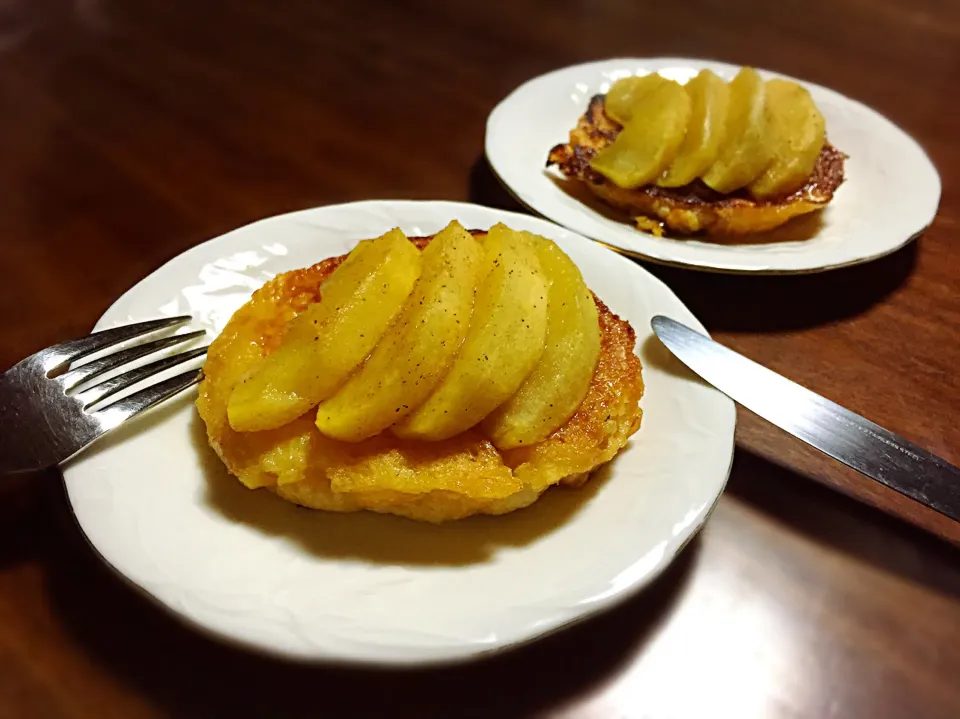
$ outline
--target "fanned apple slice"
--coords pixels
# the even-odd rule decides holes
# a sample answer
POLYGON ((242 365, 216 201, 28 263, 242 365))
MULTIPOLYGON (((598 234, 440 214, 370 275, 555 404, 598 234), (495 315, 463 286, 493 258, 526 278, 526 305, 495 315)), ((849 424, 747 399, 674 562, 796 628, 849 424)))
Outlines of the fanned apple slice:
POLYGON ((691 98, 691 118, 685 137, 675 158, 657 184, 666 187, 680 187, 688 184, 705 173, 717 159, 724 136, 729 102, 729 86, 711 70, 703 70, 683 87, 691 98))
POLYGON ((666 81, 645 95, 635 104, 633 116, 610 145, 599 151, 591 161, 591 167, 620 187, 630 189, 650 184, 657 179, 673 160, 683 141, 690 120, 691 104, 689 96, 679 84, 673 81, 666 81))
POLYGON ((421 272, 421 253, 398 228, 376 239, 361 242, 321 287, 321 301, 309 306, 291 322, 278 348, 259 362, 232 392, 228 404, 228 421, 235 431, 256 431, 276 428, 289 423, 331 395, 366 358, 401 310, 421 272))
POLYGON ((646 95, 669 81, 656 73, 651 73, 643 76, 635 76, 623 78, 615 82, 609 89, 604 98, 604 111, 606 115, 622 125, 626 124, 634 116, 634 106, 646 95))
POLYGON ((451 437, 475 425, 512 395, 534 368, 544 350, 546 327, 547 297, 546 285, 534 245, 519 233, 499 224, 491 228, 484 242, 484 274, 478 289, 471 325, 459 354, 452 368, 426 402, 392 429, 400 437, 437 441, 451 437))
POLYGON ((770 133, 769 140, 773 155, 773 161, 761 175, 749 185, 748 190, 755 198, 762 199, 789 194, 800 188, 812 173, 825 141, 825 121, 807 90, 794 82, 782 79, 772 79, 766 83, 766 107, 770 133))
POLYGON ((729 85, 730 98, 724 137, 717 159, 703 176, 703 182, 720 193, 730 193, 747 185, 756 179, 770 164, 772 157, 767 137, 767 126, 765 110, 765 84, 760 76, 754 69, 746 67, 741 69, 729 85))
POLYGON ((512 397, 484 421, 483 428, 496 447, 506 449, 533 444, 544 440, 572 416, 582 402, 589 388, 600 353, 600 331, 596 304, 575 263, 552 241, 530 235, 531 240, 535 242, 540 263, 548 283, 547 327, 544 352, 534 369, 512 397))
POLYGON ((331 397, 319 405, 316 420, 317 428, 326 436, 346 441, 359 441, 375 435, 406 415, 425 400, 451 367, 469 327, 478 272, 483 255, 482 247, 458 222, 452 222, 433 239, 422 252, 422 272, 398 319, 383 337, 361 368, 331 397))

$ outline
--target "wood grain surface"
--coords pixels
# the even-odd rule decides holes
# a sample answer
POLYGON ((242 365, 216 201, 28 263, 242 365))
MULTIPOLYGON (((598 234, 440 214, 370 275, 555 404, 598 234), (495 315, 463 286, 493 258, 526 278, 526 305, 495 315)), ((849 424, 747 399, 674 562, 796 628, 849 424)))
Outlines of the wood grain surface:
MULTIPOLYGON (((560 0, 529 2, 178 0, 0 0, 0 368, 51 343, 84 334, 117 296, 163 262, 200 241, 264 216, 331 202, 377 198, 453 199, 517 209, 492 177, 481 154, 486 114, 505 94, 530 77, 567 64, 614 56, 697 56, 773 69, 821 83, 875 107, 920 140, 941 172, 944 188, 939 217, 920 240, 891 256, 859 268, 791 278, 721 276, 648 266, 672 286, 720 341, 960 464, 960 251, 960 142, 960 5, 949 0, 716 1, 560 0)), ((0 483, 0 717, 438 716, 681 717, 960 717, 960 551, 934 534, 960 542, 960 528, 871 483, 743 412, 730 486, 704 531, 653 588, 604 616, 518 651, 475 665, 428 671, 389 672, 285 665, 221 646, 184 628, 125 586, 98 562, 73 526, 57 474, 0 483)))

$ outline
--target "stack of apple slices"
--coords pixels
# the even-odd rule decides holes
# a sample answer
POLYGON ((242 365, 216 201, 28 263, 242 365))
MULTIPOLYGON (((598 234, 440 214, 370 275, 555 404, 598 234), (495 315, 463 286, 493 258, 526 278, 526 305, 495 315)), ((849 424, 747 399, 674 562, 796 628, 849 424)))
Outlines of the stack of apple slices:
POLYGON ((605 113, 624 126, 613 143, 599 151, 590 163, 593 168, 619 187, 631 189, 654 184, 669 188, 682 187, 698 179, 712 189, 725 194, 745 188, 748 194, 759 200, 787 195, 799 189, 812 173, 825 141, 825 121, 807 90, 793 82, 781 79, 763 80, 755 70, 743 67, 728 84, 706 69, 683 86, 656 74, 626 78, 615 83, 605 97, 605 113))
POLYGON ((576 412, 588 389, 601 351, 597 307, 575 264, 552 241, 497 225, 479 239, 453 221, 421 251, 398 229, 359 244, 321 287, 322 298, 291 321, 278 348, 263 358, 230 393, 227 416, 233 430, 248 432, 279 428, 315 408, 317 428, 328 437, 355 443, 386 431, 409 440, 439 441, 479 426, 499 449, 542 442, 576 412))

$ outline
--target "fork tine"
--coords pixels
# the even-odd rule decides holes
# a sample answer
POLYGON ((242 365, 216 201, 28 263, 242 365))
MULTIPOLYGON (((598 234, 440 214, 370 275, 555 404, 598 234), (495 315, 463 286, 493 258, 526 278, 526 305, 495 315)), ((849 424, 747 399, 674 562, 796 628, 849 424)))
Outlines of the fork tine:
POLYGON ((199 330, 157 340, 114 353, 93 361, 60 375, 56 379, 64 385, 65 391, 71 391, 81 384, 97 377, 105 373, 153 353, 188 342, 206 334, 204 330, 199 330))
POLYGON ((92 416, 98 419, 103 431, 107 431, 116 427, 125 421, 200 382, 203 377, 203 369, 195 369, 175 376, 139 391, 93 412, 92 416))
POLYGON ((82 338, 68 341, 49 348, 47 352, 54 361, 53 365, 46 368, 48 372, 57 370, 69 363, 80 359, 100 350, 108 348, 117 344, 158 330, 176 327, 186 324, 192 320, 191 315, 174 317, 126 325, 97 332, 82 338))
POLYGON ((166 357, 133 369, 111 378, 77 394, 77 398, 84 402, 84 409, 88 409, 109 397, 132 386, 137 383, 158 373, 204 355, 208 347, 203 347, 166 357))

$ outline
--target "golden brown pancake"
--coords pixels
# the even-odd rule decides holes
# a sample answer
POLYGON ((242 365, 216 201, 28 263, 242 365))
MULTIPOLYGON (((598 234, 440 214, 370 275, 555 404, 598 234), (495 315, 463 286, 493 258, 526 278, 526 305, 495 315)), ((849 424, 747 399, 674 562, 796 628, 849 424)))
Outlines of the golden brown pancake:
MULTIPOLYGON (((476 429, 442 442, 404 441, 387 432, 357 444, 325 438, 315 427, 313 410, 280 429, 245 433, 233 431, 227 420, 227 402, 234 386, 249 368, 280 345, 288 321, 320 298, 320 285, 347 256, 326 259, 311 267, 278 275, 253 294, 252 299, 237 311, 209 349, 197 405, 210 442, 231 473, 250 488, 267 487, 285 499, 304 506, 331 511, 373 510, 437 523, 479 513, 502 514, 532 504, 551 484, 581 485, 591 472, 614 457, 640 427, 641 413, 638 404, 643 392, 640 361, 634 353, 635 332, 597 298, 602 347, 599 361, 586 396, 574 416, 540 444, 500 452, 476 429)), ((421 250, 432 238, 411 238, 421 250)))
POLYGON ((843 181, 844 154, 826 142, 811 175, 801 188, 784 197, 761 201, 752 199, 743 190, 725 195, 711 189, 698 180, 684 187, 668 188, 650 185, 635 189, 620 188, 590 167, 590 161, 598 151, 612 143, 621 130, 621 125, 604 114, 604 95, 594 95, 587 110, 571 133, 569 143, 556 145, 549 153, 547 166, 555 164, 566 177, 581 181, 604 202, 625 211, 635 219, 639 228, 659 233, 661 223, 678 234, 693 234, 740 235, 770 230, 795 217, 822 209, 828 204, 843 181))

